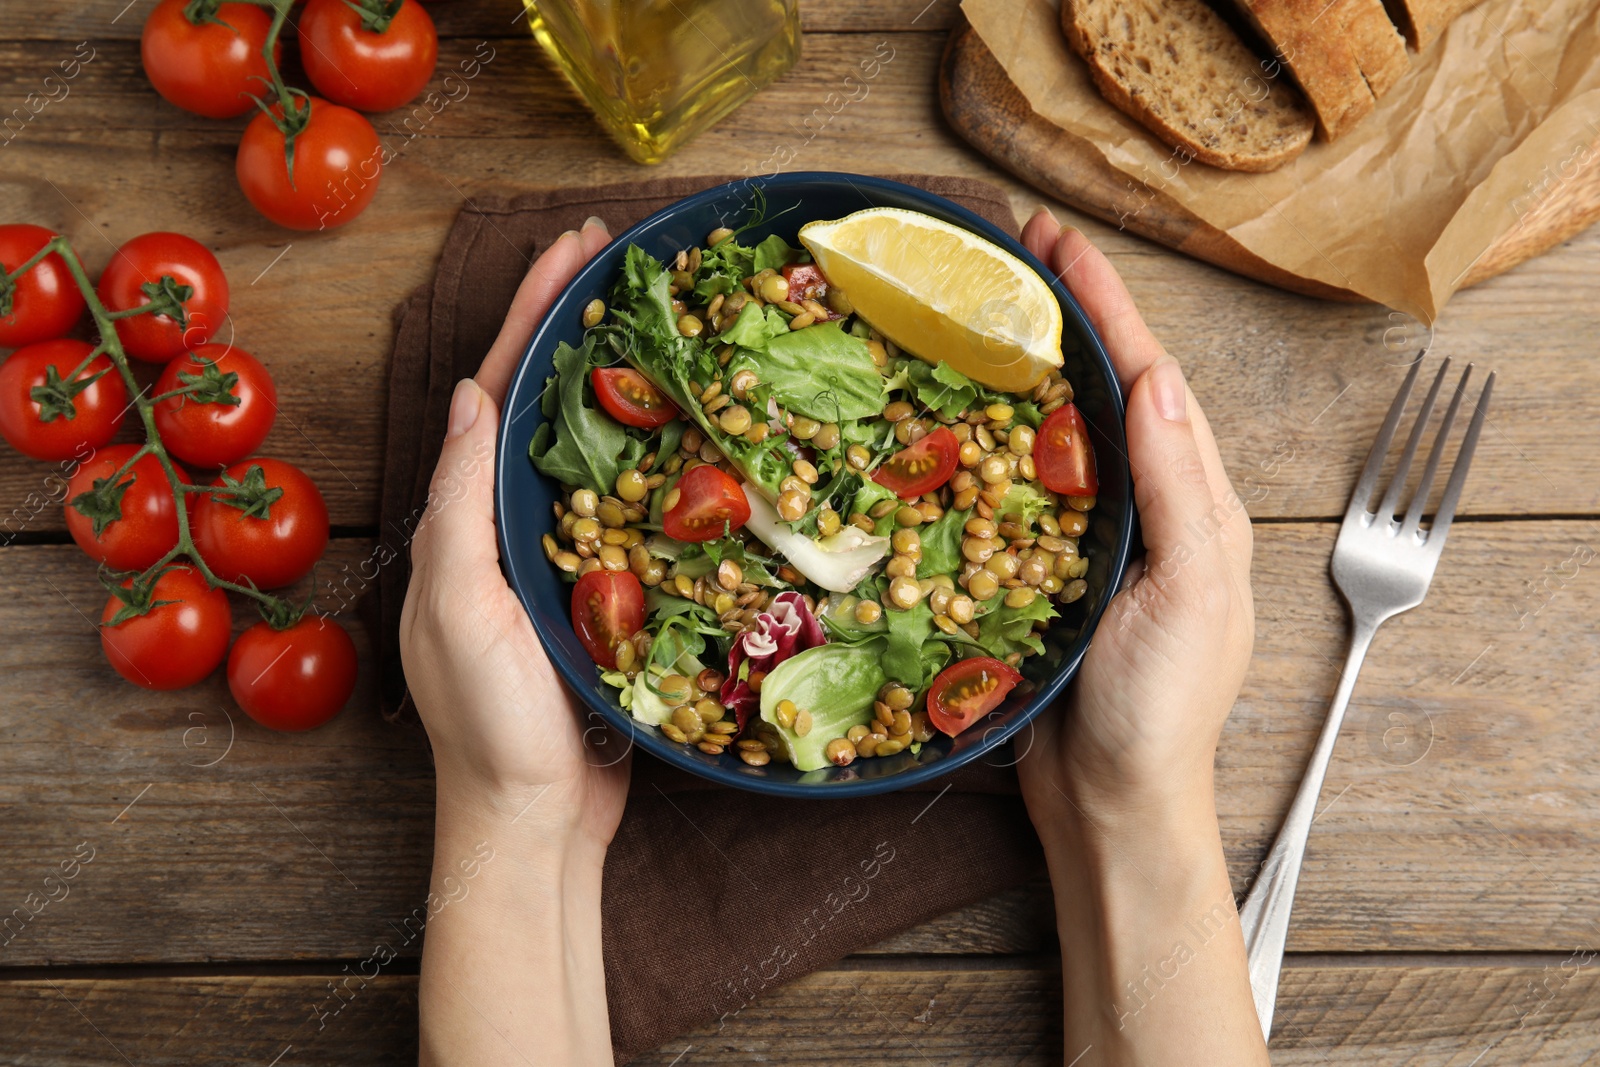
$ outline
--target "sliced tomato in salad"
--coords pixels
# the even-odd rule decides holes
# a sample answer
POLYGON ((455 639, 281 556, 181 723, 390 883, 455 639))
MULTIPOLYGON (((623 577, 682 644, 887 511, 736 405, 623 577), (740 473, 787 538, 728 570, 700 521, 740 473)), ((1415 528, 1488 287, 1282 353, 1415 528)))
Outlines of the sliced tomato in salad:
POLYGON ((987 657, 961 659, 944 670, 934 679, 927 696, 927 711, 929 722, 937 729, 951 737, 958 735, 1000 704, 1022 677, 1014 668, 999 660, 987 657))
POLYGON ((602 408, 620 423, 637 428, 652 429, 665 425, 677 416, 677 410, 667 397, 635 369, 624 367, 607 367, 593 370, 591 380, 595 394, 602 408))
POLYGON ((580 577, 572 591, 572 612, 574 629, 581 643, 596 664, 607 670, 617 669, 616 650, 620 642, 628 640, 643 627, 645 619, 644 595, 641 583, 631 572, 596 570, 580 577))
POLYGON ((1098 488, 1096 463, 1085 420, 1073 403, 1066 403, 1046 418, 1037 433, 1032 453, 1039 478, 1046 488, 1055 493, 1076 496, 1094 496, 1098 488))
POLYGON ((873 480, 888 488, 904 499, 913 499, 943 486, 953 474, 958 462, 960 443, 948 427, 940 426, 913 444, 895 453, 873 473, 873 480))
POLYGON ((788 284, 789 300, 797 303, 804 299, 821 300, 827 293, 828 283, 821 271, 815 264, 791 264, 782 268, 782 274, 788 284))
POLYGON ((663 530, 667 536, 679 541, 694 542, 713 540, 724 536, 724 532, 741 528, 750 518, 750 506, 739 481, 715 466, 703 465, 693 468, 682 477, 668 495, 677 494, 677 501, 663 514, 663 530))

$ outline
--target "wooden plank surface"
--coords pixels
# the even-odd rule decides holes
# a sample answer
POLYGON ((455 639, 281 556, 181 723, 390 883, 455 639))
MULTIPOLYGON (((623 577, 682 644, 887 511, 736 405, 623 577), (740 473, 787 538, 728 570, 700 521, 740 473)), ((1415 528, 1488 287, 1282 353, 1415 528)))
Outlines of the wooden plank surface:
MULTIPOLYGON (((5 1067, 96 1067, 269 1064, 392 1065, 415 1060, 416 978, 392 974, 348 981, 338 966, 308 975, 30 979, 0 984, 0 1017, 12 1039, 0 1052, 5 1067)), ((1436 957, 1387 963, 1357 959, 1291 956, 1285 961, 1272 1060, 1279 1067, 1457 1067, 1490 1063, 1545 1067, 1582 1067, 1593 1062, 1600 1025, 1600 988, 1592 959, 1559 952, 1504 961, 1436 957)), ((1059 974, 1052 961, 1022 958, 956 966, 945 960, 856 961, 767 992, 722 1023, 699 1028, 632 1062, 639 1067, 709 1067, 767 1061, 788 1064, 981 1064, 999 1067, 1059 1067, 1065 1060, 1061 1043, 1059 974)), ((522 1050, 528 1063, 539 1063, 538 1050, 522 1050)))

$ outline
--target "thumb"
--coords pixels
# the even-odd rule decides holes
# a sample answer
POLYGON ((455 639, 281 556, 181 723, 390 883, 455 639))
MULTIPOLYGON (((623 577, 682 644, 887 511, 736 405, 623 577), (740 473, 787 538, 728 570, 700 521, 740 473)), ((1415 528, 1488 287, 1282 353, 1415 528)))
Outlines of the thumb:
POLYGON ((1217 551, 1215 535, 1221 520, 1191 416, 1193 407, 1181 369, 1172 357, 1162 356, 1136 379, 1130 393, 1127 416, 1129 458, 1135 484, 1135 496, 1151 573, 1167 577, 1196 558, 1217 551))
POLYGON ((450 404, 446 437, 430 484, 427 506, 414 539, 413 564, 416 569, 433 568, 466 582, 487 568, 497 574, 498 548, 495 532, 493 490, 498 408, 492 398, 470 377, 458 382, 450 404))

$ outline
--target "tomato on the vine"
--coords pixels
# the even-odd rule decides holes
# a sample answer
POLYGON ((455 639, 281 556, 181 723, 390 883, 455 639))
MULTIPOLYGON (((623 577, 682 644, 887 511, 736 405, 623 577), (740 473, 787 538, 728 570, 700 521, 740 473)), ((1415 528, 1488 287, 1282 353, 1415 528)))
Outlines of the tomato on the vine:
POLYGON ((184 462, 197 467, 223 467, 247 457, 260 446, 273 425, 277 408, 276 388, 266 368, 249 353, 231 345, 204 344, 186 356, 168 363, 154 389, 157 396, 191 385, 201 392, 159 400, 154 407, 155 423, 167 450, 184 462), (225 394, 237 398, 235 403, 208 398, 225 394), (224 389, 229 375, 237 378, 224 389))
POLYGON ((127 354, 141 360, 164 363, 187 350, 205 343, 223 327, 229 304, 229 285, 215 256, 200 243, 179 233, 152 232, 135 237, 117 249, 98 283, 98 296, 109 312, 136 308, 160 298, 181 302, 185 322, 167 314, 144 313, 116 321, 116 331, 127 354))
MULTIPOLYGON (((143 614, 135 615, 113 625, 112 620, 125 609, 124 599, 113 594, 103 608, 100 631, 103 650, 109 662, 124 678, 147 689, 166 690, 183 688, 199 682, 215 669, 227 651, 232 618, 225 592, 209 585, 198 571, 184 564, 163 571, 149 592, 148 602, 158 604, 143 614)), ((123 590, 132 589, 132 578, 123 582, 123 590)))
POLYGON ((666 496, 670 501, 676 493, 676 499, 663 512, 663 529, 667 536, 679 541, 694 542, 713 540, 724 536, 725 531, 738 530, 749 520, 751 509, 740 482, 717 467, 708 464, 695 467, 681 477, 676 485, 666 496))
MULTIPOLYGON (((161 0, 146 20, 141 37, 141 58, 145 73, 158 93, 173 105, 206 117, 224 120, 244 113, 254 106, 252 94, 260 94, 271 80, 263 52, 272 20, 269 11, 252 3, 232 2, 208 5, 190 0, 161 0)), ((281 43, 274 48, 274 60, 281 59, 281 43)))
POLYGON ((286 153, 286 136, 278 123, 299 121, 285 118, 281 105, 274 105, 269 113, 259 113, 244 130, 236 159, 236 177, 245 196, 259 212, 278 225, 301 230, 318 230, 343 226, 363 212, 377 191, 384 159, 384 149, 370 122, 357 112, 316 97, 296 99, 305 123, 293 139, 293 177, 291 182, 286 153))
MULTIPOLYGON (((140 448, 136 444, 122 444, 105 447, 75 470, 69 480, 65 509, 66 525, 75 542, 92 558, 118 571, 141 571, 161 559, 178 541, 177 509, 172 488, 158 459, 149 453, 141 457, 115 482, 108 481, 140 448), (101 493, 95 493, 96 481, 106 481, 101 493), (109 519, 107 511, 121 516, 109 519), (98 534, 96 516, 101 520, 98 534)), ((181 482, 187 484, 191 481, 182 470, 174 468, 181 482)))
POLYGON ((603 409, 620 423, 638 428, 654 429, 664 425, 677 416, 677 410, 670 400, 637 370, 625 367, 596 368, 591 375, 591 382, 597 399, 603 409))
POLYGON ((1037 432, 1033 453, 1040 481, 1051 491, 1060 494, 1079 496, 1094 496, 1098 490, 1096 462, 1086 423, 1078 409, 1070 401, 1047 417, 1037 432))
POLYGON ((437 61, 438 39, 432 19, 416 0, 359 0, 355 5, 344 0, 308 0, 299 22, 300 55, 308 77, 320 94, 337 103, 365 111, 385 111, 402 106, 418 96, 431 78, 437 61))
POLYGON ((950 479, 958 463, 960 443, 948 426, 939 426, 915 443, 896 452, 873 473, 873 480, 891 490, 904 499, 913 499, 941 487, 950 479))
POLYGON ((47 461, 82 459, 109 442, 120 426, 129 403, 123 379, 105 354, 95 356, 79 375, 72 374, 94 350, 88 343, 71 339, 56 339, 18 349, 0 365, 0 436, 25 455, 47 461))
POLYGON ((352 639, 338 624, 325 617, 307 617, 284 629, 275 629, 266 621, 256 623, 237 638, 228 657, 227 677, 231 694, 242 709, 257 722, 274 730, 297 731, 312 729, 330 720, 345 706, 354 690, 357 673, 357 653, 352 639))
MULTIPOLYGON (((60 337, 70 331, 85 310, 85 301, 61 256, 53 252, 12 283, 8 295, 5 283, 0 281, 0 347, 20 347, 60 337)), ((27 224, 0 225, 0 272, 13 271, 39 252, 56 234, 44 227, 27 224)))
POLYGON ((644 625, 645 613, 643 588, 638 578, 629 571, 595 570, 579 578, 572 592, 572 610, 574 629, 582 645, 596 664, 607 670, 616 670, 616 646, 632 637, 644 625))
POLYGON ((211 485, 227 490, 224 494, 198 493, 192 512, 191 533, 196 548, 214 573, 225 580, 267 589, 290 585, 309 572, 325 549, 329 534, 328 512, 322 496, 309 476, 285 461, 257 457, 230 467, 211 485))
POLYGON ((999 705, 1021 679, 1020 673, 1002 661, 987 657, 975 657, 960 660, 946 668, 934 679, 927 696, 927 712, 930 724, 948 736, 956 736, 999 705))

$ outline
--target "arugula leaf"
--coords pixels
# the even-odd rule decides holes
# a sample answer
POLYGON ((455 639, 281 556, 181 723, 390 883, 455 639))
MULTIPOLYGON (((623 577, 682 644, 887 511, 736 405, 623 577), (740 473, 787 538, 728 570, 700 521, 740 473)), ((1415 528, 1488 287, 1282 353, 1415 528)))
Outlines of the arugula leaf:
POLYGON ((661 427, 659 440, 655 448, 656 458, 649 473, 654 473, 664 467, 667 461, 677 452, 686 428, 682 419, 674 419, 661 427))
POLYGON ((1014 652, 1032 651, 1035 655, 1043 652, 1043 643, 1032 631, 1034 623, 1055 618, 1059 615, 1046 595, 1034 598, 1025 608, 1011 608, 1002 601, 980 618, 978 642, 990 656, 1001 659, 1014 652))
POLYGON ((939 574, 951 574, 957 571, 963 562, 960 551, 966 521, 972 516, 972 510, 959 511, 952 508, 934 522, 921 530, 921 561, 916 572, 919 578, 929 578, 939 574))
POLYGON ((754 249, 753 274, 769 269, 779 270, 797 257, 797 251, 791 247, 778 234, 774 234, 761 241, 754 249))
POLYGON ((829 322, 772 337, 756 363, 761 380, 782 405, 795 412, 827 423, 863 419, 881 414, 885 403, 884 382, 864 342, 829 322))
POLYGON ((597 407, 588 386, 589 371, 596 362, 592 336, 577 350, 563 342, 552 357, 556 374, 547 383, 542 405, 547 420, 538 427, 530 444, 530 456, 538 471, 562 483, 583 486, 603 495, 613 491, 619 471, 636 465, 648 448, 643 440, 629 435, 626 429, 597 407))
POLYGON ((937 411, 947 418, 952 418, 975 403, 979 394, 979 387, 964 376, 942 363, 935 366, 914 358, 907 357, 899 359, 888 382, 888 387, 908 390, 920 406, 937 411))

